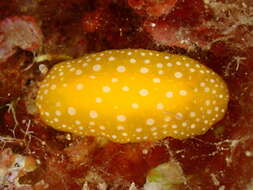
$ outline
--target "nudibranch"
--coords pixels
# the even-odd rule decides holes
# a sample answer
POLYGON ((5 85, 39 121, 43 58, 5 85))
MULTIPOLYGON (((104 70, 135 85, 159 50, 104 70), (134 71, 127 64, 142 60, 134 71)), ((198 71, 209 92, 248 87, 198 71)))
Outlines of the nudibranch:
POLYGON ((206 132, 211 126, 223 118, 226 111, 229 98, 228 88, 222 78, 213 71, 197 61, 188 57, 184 56, 149 50, 137 49, 124 49, 120 50, 109 50, 97 53, 93 53, 74 60, 70 60, 54 65, 46 77, 41 83, 36 100, 41 116, 42 121, 57 130, 69 132, 81 136, 103 136, 114 142, 121 143, 151 141, 162 139, 168 136, 179 139, 183 139, 202 134, 206 132))

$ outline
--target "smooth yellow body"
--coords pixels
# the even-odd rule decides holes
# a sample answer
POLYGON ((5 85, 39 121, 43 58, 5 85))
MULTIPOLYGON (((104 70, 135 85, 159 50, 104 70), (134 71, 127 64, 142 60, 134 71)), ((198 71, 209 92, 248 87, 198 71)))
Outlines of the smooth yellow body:
POLYGON ((137 142, 151 140, 158 140, 168 136, 181 139, 205 133, 213 124, 222 119, 226 111, 229 98, 228 89, 222 79, 214 72, 198 62, 190 58, 183 56, 148 50, 138 49, 126 49, 122 50, 111 50, 87 55, 77 59, 56 64, 41 83, 36 101, 43 121, 50 126, 58 130, 64 131, 83 136, 104 136, 117 143, 137 142))

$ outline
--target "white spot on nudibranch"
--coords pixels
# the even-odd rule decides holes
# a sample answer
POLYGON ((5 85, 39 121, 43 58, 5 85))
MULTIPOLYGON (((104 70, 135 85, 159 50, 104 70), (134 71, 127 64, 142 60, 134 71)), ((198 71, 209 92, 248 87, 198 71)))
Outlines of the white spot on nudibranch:
POLYGON ((142 128, 136 128, 136 132, 139 132, 137 133, 142 132, 142 128))
POLYGON ((93 70, 96 71, 100 71, 101 69, 101 65, 99 64, 97 64, 93 66, 93 70))
POLYGON ((76 113, 76 109, 73 107, 69 107, 68 110, 67 110, 69 115, 75 115, 76 113))
POLYGON ((115 59, 116 58, 112 56, 107 59, 110 61, 114 61, 115 59))
POLYGON ((182 78, 183 74, 181 72, 177 72, 174 74, 175 78, 182 78))
POLYGON ((166 93, 166 97, 168 98, 172 98, 173 96, 173 92, 170 91, 166 93))
POLYGON ((149 125, 153 125, 155 123, 154 119, 150 118, 146 120, 146 124, 149 125))
POLYGON ((145 67, 142 67, 140 70, 140 72, 144 74, 148 73, 149 69, 145 67))
POLYGON ((98 97, 95 98, 96 103, 101 103, 102 102, 102 98, 98 97))
POLYGON ((156 107, 158 110, 162 110, 164 107, 165 106, 161 103, 160 103, 156 105, 156 107))
POLYGON ((129 91, 129 87, 127 86, 123 86, 122 89, 124 91, 129 91))
POLYGON ((147 96, 149 93, 147 89, 141 89, 139 92, 140 95, 143 96, 147 96))
POLYGON ((136 59, 132 58, 128 61, 130 61, 130 63, 136 63, 136 59))
POLYGON ((57 110, 56 109, 55 113, 58 117, 59 116, 61 115, 61 111, 57 110))
POLYGON ((160 83, 160 79, 158 78, 153 78, 153 82, 156 83, 160 83))
POLYGON ((118 78, 114 78, 116 77, 112 78, 112 80, 111 80, 113 83, 118 82, 118 78))
POLYGON ((186 96, 187 95, 187 91, 185 90, 180 90, 179 93, 181 96, 186 96))
POLYGON ((54 84, 52 85, 51 85, 50 89, 52 89, 52 90, 56 89, 56 85, 54 84))
POLYGON ((103 92, 107 93, 110 92, 111 88, 108 86, 103 86, 103 89, 102 87, 103 92))
POLYGON ((126 70, 125 66, 121 66, 123 65, 119 66, 118 65, 117 70, 119 72, 125 72, 126 70))
POLYGON ((134 109, 138 109, 139 107, 140 106, 136 103, 134 103, 130 106, 134 109))
POLYGON ((84 87, 84 85, 80 83, 76 85, 76 89, 78 90, 82 90, 84 87))
POLYGON ((122 122, 126 121, 126 116, 124 115, 119 115, 116 117, 118 121, 122 122))
POLYGON ((93 110, 92 109, 89 113, 89 116, 92 118, 97 118, 98 116, 97 112, 93 110))
POLYGON ((82 70, 78 69, 75 73, 77 75, 81 75, 82 74, 82 70))

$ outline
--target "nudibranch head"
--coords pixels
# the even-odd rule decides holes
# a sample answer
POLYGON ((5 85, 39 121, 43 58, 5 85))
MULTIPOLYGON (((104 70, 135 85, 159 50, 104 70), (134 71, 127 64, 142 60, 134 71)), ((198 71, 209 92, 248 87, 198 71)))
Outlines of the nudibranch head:
POLYGON ((205 133, 213 124, 222 119, 226 111, 229 98, 228 90, 223 80, 213 71, 197 61, 185 56, 180 55, 176 55, 155 51, 139 49, 134 50, 130 49, 124 49, 122 50, 111 50, 87 55, 77 59, 63 62, 55 65, 41 83, 36 100, 43 121, 50 126, 58 130, 69 132, 82 136, 104 136, 115 142, 122 143, 158 140, 168 136, 180 139, 184 139, 193 136, 205 133))

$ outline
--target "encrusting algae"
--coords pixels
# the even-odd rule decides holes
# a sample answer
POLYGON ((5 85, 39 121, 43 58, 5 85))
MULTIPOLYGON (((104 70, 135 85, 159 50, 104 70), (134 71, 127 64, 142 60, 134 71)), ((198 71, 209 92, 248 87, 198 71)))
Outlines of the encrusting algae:
POLYGON ((104 136, 112 141, 120 143, 150 141, 162 139, 169 136, 179 139, 183 139, 204 133, 215 123, 222 119, 226 111, 229 98, 229 95, 227 87, 223 80, 213 71, 197 61, 185 56, 180 55, 176 55, 155 51, 139 49, 125 49, 121 50, 109 50, 97 53, 89 54, 83 57, 73 60, 66 61, 55 65, 41 83, 36 100, 43 121, 48 125, 58 130, 63 131, 70 132, 76 135, 85 136, 104 136))

